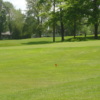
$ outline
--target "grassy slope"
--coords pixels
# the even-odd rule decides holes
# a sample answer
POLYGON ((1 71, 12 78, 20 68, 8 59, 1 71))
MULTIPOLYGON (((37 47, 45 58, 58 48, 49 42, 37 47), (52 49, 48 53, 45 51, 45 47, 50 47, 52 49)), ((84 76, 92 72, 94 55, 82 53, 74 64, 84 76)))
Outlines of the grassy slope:
POLYGON ((47 39, 40 39, 34 40, 30 39, 24 40, 12 40, 0 41, 0 94, 0 100, 100 100, 100 40, 96 41, 74 42, 54 43, 48 43, 48 41, 50 42, 50 37, 49 40, 47 39), (29 44, 39 44, 37 45, 27 45, 29 44), (57 63, 58 67, 53 66, 57 63))

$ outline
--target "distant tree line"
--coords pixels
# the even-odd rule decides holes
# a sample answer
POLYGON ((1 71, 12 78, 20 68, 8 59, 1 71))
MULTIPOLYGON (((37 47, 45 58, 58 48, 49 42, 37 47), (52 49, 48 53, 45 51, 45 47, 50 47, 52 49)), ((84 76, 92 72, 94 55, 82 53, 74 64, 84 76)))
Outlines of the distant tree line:
POLYGON ((55 42, 55 37, 57 36, 61 36, 61 41, 64 41, 64 36, 74 36, 74 38, 78 35, 84 35, 85 37, 89 34, 94 34, 94 38, 97 39, 100 32, 100 0, 26 0, 27 4, 27 9, 25 14, 22 13, 20 9, 18 10, 16 10, 12 4, 8 2, 4 2, 3 0, 0 0, 0 39, 1 37, 1 33, 3 32, 10 31, 11 34, 13 39, 18 39, 35 37, 50 36, 54 37, 53 38, 53 42, 55 42))

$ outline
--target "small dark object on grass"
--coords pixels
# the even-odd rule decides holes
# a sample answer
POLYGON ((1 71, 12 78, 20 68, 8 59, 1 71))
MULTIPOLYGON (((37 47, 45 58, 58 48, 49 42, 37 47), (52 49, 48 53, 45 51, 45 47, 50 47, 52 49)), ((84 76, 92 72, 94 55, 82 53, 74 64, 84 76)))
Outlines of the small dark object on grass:
POLYGON ((59 64, 55 64, 55 67, 59 66, 57 65, 59 64))

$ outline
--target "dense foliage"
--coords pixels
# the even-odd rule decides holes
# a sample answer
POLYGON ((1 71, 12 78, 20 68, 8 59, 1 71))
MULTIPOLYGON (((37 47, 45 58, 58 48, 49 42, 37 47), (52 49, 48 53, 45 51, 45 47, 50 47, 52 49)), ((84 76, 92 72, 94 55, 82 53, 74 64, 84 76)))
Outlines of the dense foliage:
MULTIPOLYGON (((10 31, 11 35, 12 33, 12 38, 16 39, 25 38, 37 37, 48 36, 53 36, 53 40, 55 43, 55 37, 58 36, 62 36, 61 41, 64 41, 64 36, 69 35, 73 35, 74 37, 74 38, 78 35, 83 35, 86 37, 87 34, 94 34, 94 37, 97 39, 100 32, 100 0, 26 0, 27 2, 27 8, 26 13, 22 14, 21 10, 16 10, 11 3, 7 2, 2 2, 4 1, 0 0, 0 34, 3 32, 10 31)), ((1 34, 0 36, 1 38, 1 34)))

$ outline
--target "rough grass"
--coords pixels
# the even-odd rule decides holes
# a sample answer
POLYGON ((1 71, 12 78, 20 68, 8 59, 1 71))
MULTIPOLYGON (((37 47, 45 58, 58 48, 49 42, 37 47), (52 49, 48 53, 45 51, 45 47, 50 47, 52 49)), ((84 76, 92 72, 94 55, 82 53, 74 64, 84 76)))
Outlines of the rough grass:
MULTIPOLYGON (((91 41, 73 42, 53 43, 51 42, 51 38, 43 38, 41 39, 36 39, 14 40, 8 40, 0 41, 0 94, 0 100, 100 100, 100 40, 95 41, 91 41), (54 64, 58 64, 57 68, 54 64)), ((58 41, 60 40, 58 37, 58 41)))

